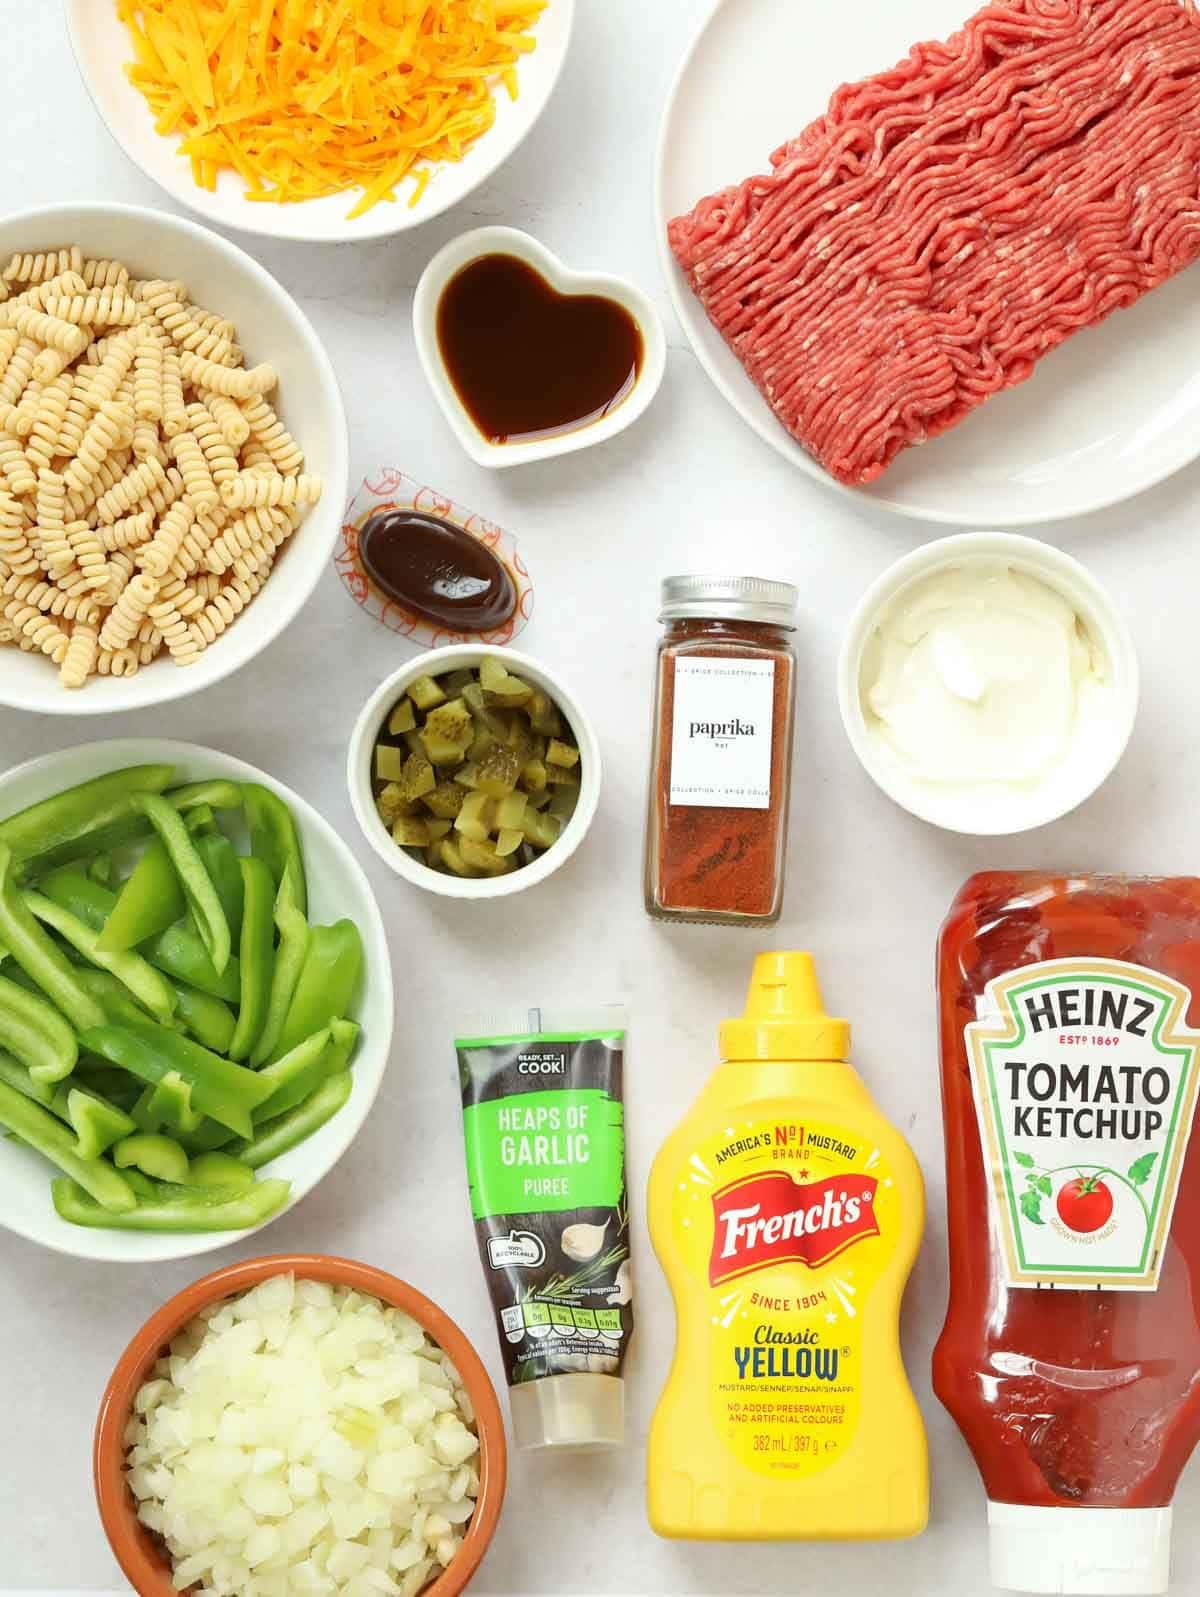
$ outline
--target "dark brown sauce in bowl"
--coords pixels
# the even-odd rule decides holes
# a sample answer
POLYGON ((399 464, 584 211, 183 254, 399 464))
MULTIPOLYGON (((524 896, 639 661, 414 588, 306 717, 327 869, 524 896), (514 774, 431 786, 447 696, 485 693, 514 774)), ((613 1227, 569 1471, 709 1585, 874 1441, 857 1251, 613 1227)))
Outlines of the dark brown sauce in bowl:
POLYGON ((493 444, 532 442, 576 430, 605 417, 628 396, 638 379, 644 356, 644 341, 638 322, 624 306, 600 294, 561 294, 531 265, 515 256, 501 253, 483 256, 463 267, 447 284, 437 306, 437 337, 442 360, 458 397, 483 436, 493 444))
POLYGON ((359 531, 359 553, 364 573, 378 589, 409 611, 456 631, 483 633, 504 625, 513 615, 517 604, 517 589, 509 572, 491 549, 457 525, 421 511, 400 508, 380 511, 366 519, 359 531))

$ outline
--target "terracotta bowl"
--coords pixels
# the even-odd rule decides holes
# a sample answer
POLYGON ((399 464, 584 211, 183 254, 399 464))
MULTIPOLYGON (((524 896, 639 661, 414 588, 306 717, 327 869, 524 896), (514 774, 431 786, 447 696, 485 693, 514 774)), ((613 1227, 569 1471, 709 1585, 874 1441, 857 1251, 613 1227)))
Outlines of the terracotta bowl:
POLYGON ((480 1486, 476 1507, 460 1549, 449 1568, 424 1590, 421 1597, 457 1597, 474 1575, 494 1534, 506 1486, 507 1450, 502 1416, 494 1389, 480 1358, 457 1325, 428 1298, 402 1281, 372 1266, 325 1255, 287 1254, 237 1262, 211 1273, 170 1299, 142 1327, 119 1360, 102 1399, 94 1440, 94 1477, 101 1522, 120 1567, 139 1597, 179 1597, 171 1581, 169 1560, 159 1542, 137 1519, 135 1501, 125 1482, 123 1436, 136 1394, 167 1345, 200 1310, 219 1300, 244 1293, 269 1277, 284 1273, 355 1289, 409 1313, 450 1357, 459 1372, 473 1405, 480 1444, 478 1459, 480 1486))

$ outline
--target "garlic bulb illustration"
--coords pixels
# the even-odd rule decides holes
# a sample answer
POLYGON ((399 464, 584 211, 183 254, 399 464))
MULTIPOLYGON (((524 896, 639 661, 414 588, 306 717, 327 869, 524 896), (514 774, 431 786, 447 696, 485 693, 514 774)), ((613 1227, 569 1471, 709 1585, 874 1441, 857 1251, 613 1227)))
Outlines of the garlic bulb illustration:
POLYGON ((628 1304, 632 1297, 632 1280, 630 1262, 627 1258, 620 1266, 616 1275, 614 1288, 608 1295, 607 1301, 609 1305, 621 1305, 628 1304))
POLYGON ((603 1225, 595 1225, 584 1223, 576 1223, 565 1228, 562 1234, 560 1246, 563 1252, 572 1261, 585 1263, 595 1258, 603 1247, 608 1222, 603 1225))

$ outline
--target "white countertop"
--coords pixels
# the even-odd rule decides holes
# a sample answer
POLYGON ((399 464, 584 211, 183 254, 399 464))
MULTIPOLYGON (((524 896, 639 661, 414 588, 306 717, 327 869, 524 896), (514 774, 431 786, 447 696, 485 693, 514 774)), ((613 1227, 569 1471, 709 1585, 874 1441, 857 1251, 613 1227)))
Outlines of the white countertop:
MULTIPOLYGON (((0 1588, 111 1588, 121 1582, 97 1521, 90 1479, 90 1435, 103 1383, 129 1336, 164 1298, 223 1259, 292 1248, 356 1255, 406 1277, 441 1302, 477 1342, 497 1383, 501 1372, 467 1209, 451 1036, 464 1003, 616 996, 630 1002, 629 1175, 636 1209, 652 1154, 713 1066, 718 1020, 739 1010, 756 940, 726 930, 652 925, 641 912, 640 843, 657 582, 667 572, 724 568, 792 579, 801 586, 799 723, 786 912, 773 943, 816 950, 830 1007, 854 1020, 856 1059, 885 1109, 909 1136, 928 1176, 930 1224, 903 1315, 907 1357, 931 1433, 934 1507, 928 1534, 906 1545, 712 1546, 662 1543, 648 1531, 642 1508, 644 1430, 672 1350, 671 1305, 638 1217, 638 1327, 629 1363, 630 1447, 616 1458, 514 1461, 503 1520, 476 1593, 776 1593, 823 1589, 863 1597, 885 1590, 983 1597, 987 1584, 983 1493, 965 1445, 929 1390, 928 1361, 945 1303, 944 1200, 932 973, 935 930, 962 878, 974 868, 1034 864, 1150 871, 1200 871, 1195 815, 1195 505, 1197 467, 1125 507, 1052 531, 1125 602, 1142 656, 1145 700, 1133 742, 1116 776, 1082 812, 1029 839, 982 843, 937 833, 900 812, 867 781, 842 735, 833 690, 838 634, 867 581, 934 530, 860 510, 796 473, 742 425, 700 372, 671 317, 655 253, 650 196, 652 153, 666 88, 707 0, 582 0, 572 58, 542 125, 494 181, 456 211, 396 240, 357 247, 273 245, 239 237, 303 304, 336 362, 351 419, 353 472, 395 463, 516 532, 535 578, 538 614, 519 645, 565 671, 596 722, 607 762, 600 816, 582 854, 551 883, 508 904, 460 906, 407 889, 375 859, 356 832, 343 781, 344 743, 365 696, 404 656, 404 645, 356 610, 330 569, 301 619, 243 673, 201 696, 143 716, 41 720, 0 709, 2 765, 95 737, 158 733, 215 745, 260 764, 313 802, 351 842, 378 892, 392 940, 399 1005, 395 1052, 375 1113, 354 1146, 317 1191, 265 1234, 202 1261, 127 1270, 58 1258, 0 1232, 0 1588), (545 465, 493 475, 469 462, 434 407, 415 362, 408 311, 416 278, 432 253, 459 230, 494 221, 526 226, 569 262, 628 274, 659 299, 671 344, 665 387, 646 418, 617 442, 545 465)), ((75 73, 57 4, 0 0, 0 35, 5 43, 0 209, 91 198, 167 206, 109 140, 75 73)), ((1200 1588, 1200 1476, 1194 1468, 1179 1493, 1174 1590, 1200 1588)))

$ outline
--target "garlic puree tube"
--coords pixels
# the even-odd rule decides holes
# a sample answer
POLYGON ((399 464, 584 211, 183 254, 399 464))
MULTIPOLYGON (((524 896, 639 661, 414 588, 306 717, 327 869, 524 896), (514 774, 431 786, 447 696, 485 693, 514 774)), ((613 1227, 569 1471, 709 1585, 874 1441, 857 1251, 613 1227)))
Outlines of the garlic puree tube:
POLYGON ((975 561, 934 570, 899 593, 878 617, 863 654, 859 688, 868 729, 915 781, 968 788, 984 784, 1035 786, 1046 780, 1067 761, 1076 748, 1098 737, 1111 710, 1112 684, 1104 655, 1069 599, 1046 582, 1001 561, 975 561))
POLYGON ((623 1107, 624 1012, 606 1005, 581 1016, 536 1009, 488 1022, 457 1041, 470 1198, 481 1260, 495 1315, 510 1397, 516 1443, 523 1448, 560 1447, 590 1449, 621 1445, 624 1437, 623 1359, 633 1327, 628 1205, 625 1179, 623 1107))

